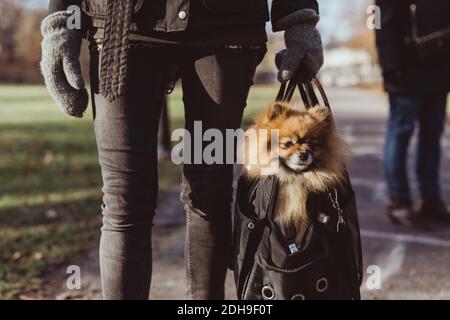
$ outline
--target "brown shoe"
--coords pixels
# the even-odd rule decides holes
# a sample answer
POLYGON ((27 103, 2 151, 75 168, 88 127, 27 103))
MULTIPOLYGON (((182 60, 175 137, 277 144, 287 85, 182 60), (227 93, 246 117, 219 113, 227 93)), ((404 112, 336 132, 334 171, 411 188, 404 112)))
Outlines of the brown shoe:
POLYGON ((420 199, 418 207, 418 213, 420 216, 428 218, 437 221, 443 222, 450 223, 450 214, 446 205, 442 199, 438 197, 434 198, 430 198, 420 199))
POLYGON ((405 198, 397 198, 391 197, 390 204, 387 208, 387 215, 391 222, 408 228, 424 230, 429 230, 430 228, 428 224, 422 218, 413 208, 411 199, 405 198))

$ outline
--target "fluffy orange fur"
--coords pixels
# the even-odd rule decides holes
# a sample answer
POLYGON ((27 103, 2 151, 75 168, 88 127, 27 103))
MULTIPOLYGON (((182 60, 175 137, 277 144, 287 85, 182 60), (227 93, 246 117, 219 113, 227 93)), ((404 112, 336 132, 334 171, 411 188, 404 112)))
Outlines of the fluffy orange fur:
POLYGON ((264 132, 255 139, 246 140, 244 154, 244 174, 253 177, 258 177, 262 175, 264 169, 269 165, 276 169, 270 174, 275 174, 279 181, 279 187, 277 200, 275 208, 275 214, 280 216, 282 222, 287 225, 295 225, 298 235, 295 242, 299 245, 308 224, 308 218, 306 204, 308 194, 312 192, 324 192, 339 185, 344 181, 346 164, 349 157, 348 147, 338 134, 330 110, 325 107, 317 106, 306 111, 297 110, 286 103, 276 102, 255 119, 255 123, 251 128, 255 132, 264 132), (314 160, 310 168, 300 171, 291 170, 285 163, 293 154, 297 154, 302 152, 309 153, 314 160), (279 133, 277 148, 272 148, 272 137, 270 133, 272 129, 277 129, 279 133))

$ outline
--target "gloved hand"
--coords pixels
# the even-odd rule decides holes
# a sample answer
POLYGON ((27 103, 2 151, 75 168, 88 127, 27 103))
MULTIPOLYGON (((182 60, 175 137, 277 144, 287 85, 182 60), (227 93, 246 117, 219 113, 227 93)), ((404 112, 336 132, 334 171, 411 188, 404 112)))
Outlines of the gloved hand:
POLYGON ((324 60, 322 43, 320 34, 316 27, 319 20, 319 16, 313 9, 303 9, 292 14, 280 20, 274 25, 274 29, 285 30, 284 38, 286 46, 286 49, 279 52, 276 56, 276 63, 279 70, 278 80, 283 83, 291 80, 298 70, 301 80, 309 80, 316 76, 322 65, 324 60))
POLYGON ((88 94, 86 90, 81 70, 80 57, 82 38, 80 31, 68 28, 66 23, 70 13, 61 11, 51 14, 42 21, 41 30, 43 36, 41 68, 48 91, 62 112, 71 116, 81 118, 88 105, 88 94))

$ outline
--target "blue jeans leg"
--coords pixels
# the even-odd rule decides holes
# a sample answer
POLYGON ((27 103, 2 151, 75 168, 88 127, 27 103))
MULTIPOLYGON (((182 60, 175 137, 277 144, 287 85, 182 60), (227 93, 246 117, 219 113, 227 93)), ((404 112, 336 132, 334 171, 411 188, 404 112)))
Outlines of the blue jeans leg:
POLYGON ((414 131, 415 123, 418 117, 420 106, 420 99, 412 97, 394 95, 390 95, 390 114, 387 126, 387 131, 384 152, 384 168, 388 186, 388 190, 391 197, 395 197, 410 198, 410 190, 407 171, 407 156, 410 139, 414 131))
POLYGON ((420 112, 419 121, 420 129, 417 148, 416 171, 420 195, 424 198, 436 197, 440 197, 440 189, 439 176, 441 149, 441 138, 444 131, 446 115, 447 97, 446 93, 434 94, 423 98, 420 112))

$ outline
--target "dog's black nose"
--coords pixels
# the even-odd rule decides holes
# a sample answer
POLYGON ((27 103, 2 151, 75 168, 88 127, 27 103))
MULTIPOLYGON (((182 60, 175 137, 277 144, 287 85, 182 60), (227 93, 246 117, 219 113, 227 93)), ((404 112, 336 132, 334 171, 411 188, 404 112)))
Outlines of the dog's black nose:
POLYGON ((309 153, 303 152, 299 154, 299 159, 302 161, 307 161, 309 158, 309 153))

